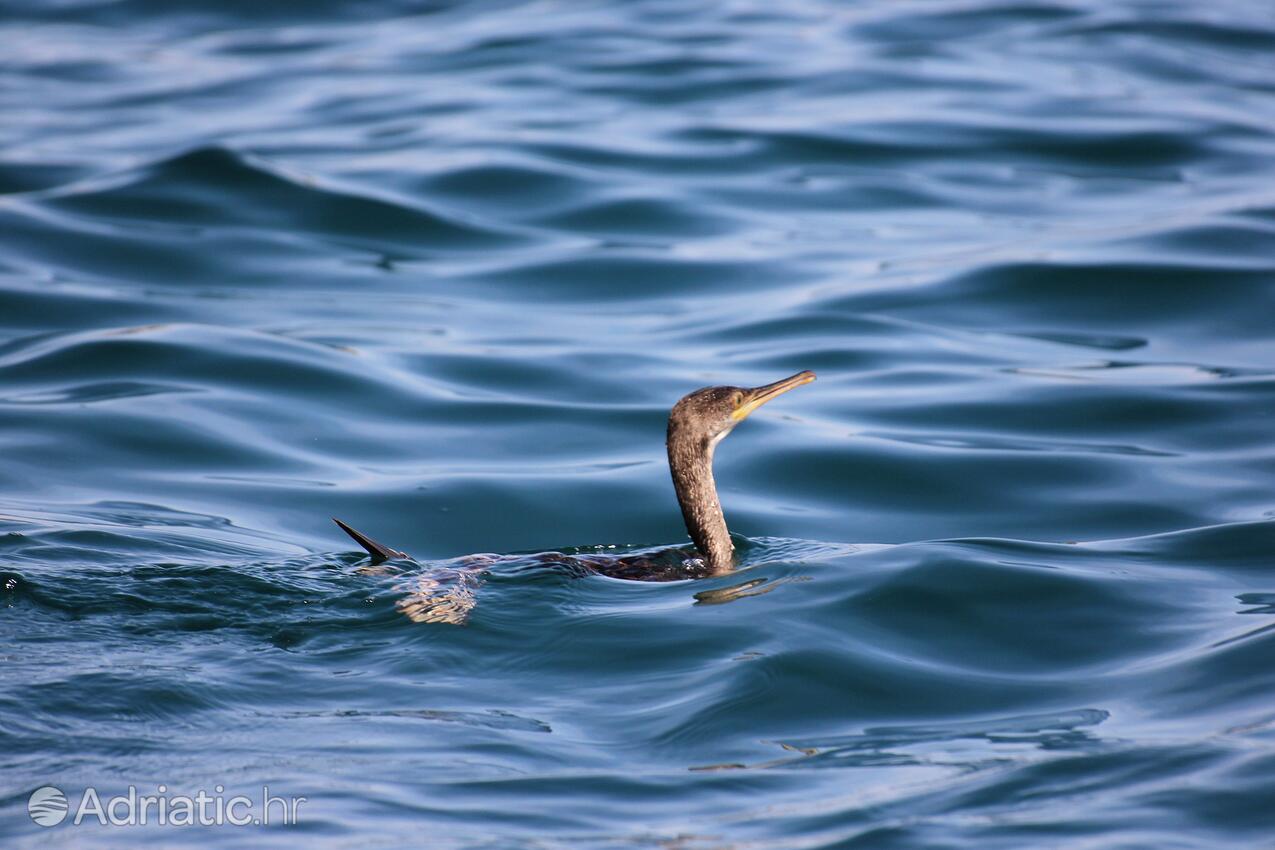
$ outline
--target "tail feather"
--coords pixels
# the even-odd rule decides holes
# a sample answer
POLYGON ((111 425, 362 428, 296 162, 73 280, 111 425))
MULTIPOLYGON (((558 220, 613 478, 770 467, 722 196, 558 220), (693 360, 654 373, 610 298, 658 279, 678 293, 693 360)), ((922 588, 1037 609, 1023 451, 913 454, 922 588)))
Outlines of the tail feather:
POLYGON ((385 560, 410 557, 404 553, 381 544, 357 531, 342 521, 333 517, 333 521, 368 553, 376 564, 385 560))

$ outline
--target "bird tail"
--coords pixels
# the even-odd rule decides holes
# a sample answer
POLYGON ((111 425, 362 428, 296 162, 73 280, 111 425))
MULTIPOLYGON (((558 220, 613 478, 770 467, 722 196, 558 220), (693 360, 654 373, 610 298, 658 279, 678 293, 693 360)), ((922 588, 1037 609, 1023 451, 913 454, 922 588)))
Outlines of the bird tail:
POLYGON ((395 550, 376 541, 359 532, 340 520, 334 517, 333 521, 369 554, 375 563, 396 558, 405 558, 409 556, 402 552, 395 550))

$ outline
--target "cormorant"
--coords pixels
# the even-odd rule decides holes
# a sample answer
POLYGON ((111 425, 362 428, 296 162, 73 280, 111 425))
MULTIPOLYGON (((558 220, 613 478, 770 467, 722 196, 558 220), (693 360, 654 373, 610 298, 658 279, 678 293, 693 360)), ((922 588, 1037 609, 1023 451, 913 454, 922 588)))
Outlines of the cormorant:
MULTIPOLYGON (((670 472, 687 531, 695 545, 698 557, 669 559, 642 555, 614 556, 547 553, 537 557, 548 563, 562 563, 615 577, 646 581, 667 581, 728 572, 734 567, 734 547, 723 515, 711 468, 716 445, 740 422, 759 407, 783 393, 816 379, 812 371, 803 371, 784 379, 756 388, 718 386, 699 389, 681 398, 670 411, 667 434, 667 449, 670 472)), ((399 606, 415 620, 462 622, 472 604, 472 573, 493 563, 494 556, 474 556, 447 570, 446 578, 423 578, 411 590, 412 596, 399 606), (453 586, 447 593, 434 593, 445 582, 453 586)), ((369 538, 335 517, 335 523, 369 553, 373 564, 409 556, 369 538)))

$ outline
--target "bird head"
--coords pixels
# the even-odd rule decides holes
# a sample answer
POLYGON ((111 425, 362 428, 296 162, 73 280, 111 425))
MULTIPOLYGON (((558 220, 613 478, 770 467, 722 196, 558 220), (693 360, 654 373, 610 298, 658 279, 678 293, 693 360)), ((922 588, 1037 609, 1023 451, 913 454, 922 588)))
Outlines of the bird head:
POLYGON ((709 448, 713 447, 740 422, 765 403, 793 388, 813 381, 816 377, 812 371, 803 371, 785 379, 756 388, 725 386, 708 387, 694 391, 680 399, 672 409, 669 419, 669 439, 683 441, 709 448))

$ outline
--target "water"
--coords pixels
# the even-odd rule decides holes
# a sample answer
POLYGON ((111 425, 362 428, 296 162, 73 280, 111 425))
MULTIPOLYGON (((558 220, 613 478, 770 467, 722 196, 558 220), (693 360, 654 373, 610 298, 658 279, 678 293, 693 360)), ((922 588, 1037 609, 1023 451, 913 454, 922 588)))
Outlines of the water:
POLYGON ((1249 848, 1271 840, 1275 789, 1275 371, 1275 22, 1266 3, 931 2, 319 3, 4 0, 0 11, 0 509, 0 834, 6 847, 82 847, 795 848, 1249 848), (744 561, 737 575, 657 585, 578 575, 539 562, 538 550, 683 544, 663 456, 664 416, 679 395, 707 383, 762 384, 804 368, 821 378, 758 412, 718 449, 717 480, 744 561), (181 793, 305 796, 295 826, 34 826, 26 810, 33 789, 151 794, 181 793), (514 553, 484 575, 468 626, 415 623, 397 609, 413 586, 466 553, 514 553), (334 514, 418 559, 374 572, 328 519, 334 514))

